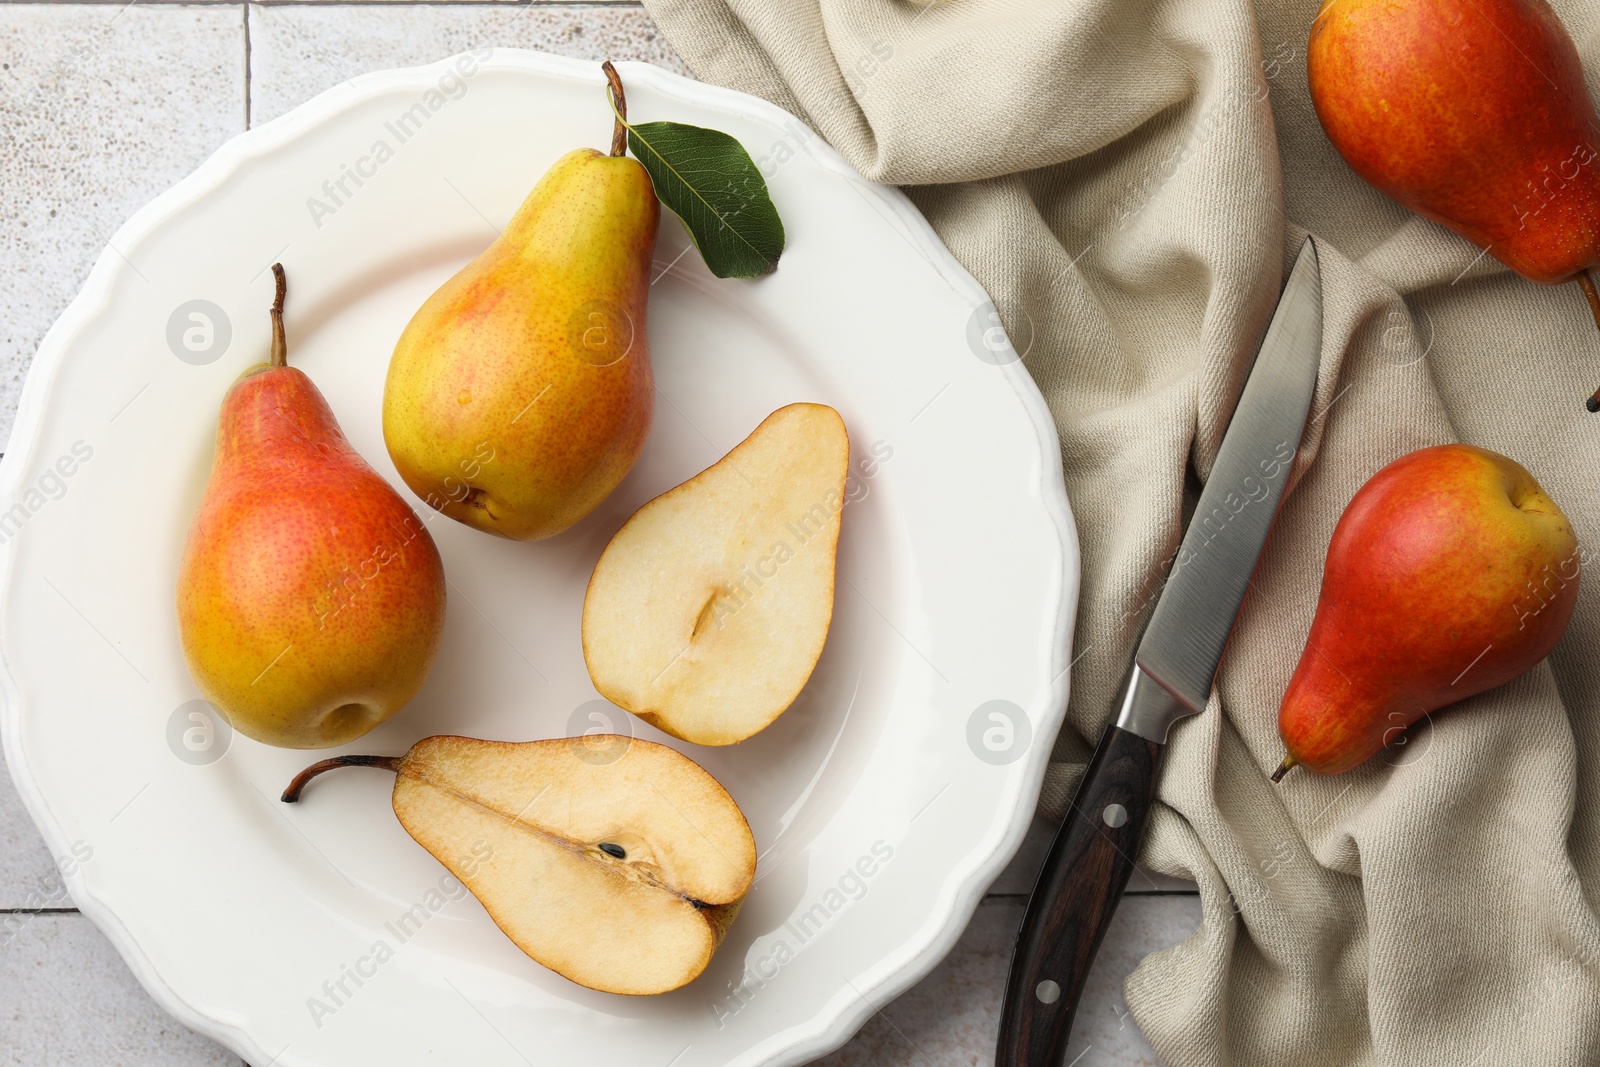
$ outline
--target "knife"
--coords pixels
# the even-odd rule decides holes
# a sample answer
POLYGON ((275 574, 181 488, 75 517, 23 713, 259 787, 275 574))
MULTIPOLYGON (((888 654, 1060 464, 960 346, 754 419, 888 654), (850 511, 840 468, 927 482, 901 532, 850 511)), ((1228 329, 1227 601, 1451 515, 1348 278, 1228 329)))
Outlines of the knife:
POLYGON ((1156 776, 1172 722, 1202 711, 1278 507, 1305 428, 1317 378, 1321 340, 1321 289, 1316 247, 1308 237, 1297 257, 1135 657, 1114 724, 1107 727, 1086 770, 1036 883, 1015 945, 1001 1017, 995 1067, 1057 1067, 1063 1061, 1075 1011, 1090 967, 1130 876, 1155 795, 1156 776))

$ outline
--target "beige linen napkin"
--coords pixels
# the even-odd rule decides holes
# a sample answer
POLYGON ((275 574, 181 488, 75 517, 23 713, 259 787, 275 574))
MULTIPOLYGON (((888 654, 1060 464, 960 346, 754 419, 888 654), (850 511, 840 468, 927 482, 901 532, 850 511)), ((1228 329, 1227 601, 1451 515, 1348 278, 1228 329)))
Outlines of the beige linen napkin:
MULTIPOLYGON (((1070 709, 1040 803, 1057 818, 1105 721, 1197 485, 1206 476, 1293 252, 1306 231, 1319 237, 1325 296, 1322 376, 1297 474, 1206 712, 1176 729, 1143 862, 1199 882, 1205 921, 1186 942, 1146 959, 1124 989, 1135 1020, 1169 1065, 1571 1065, 1600 1063, 1600 932, 1591 898, 1600 882, 1600 567, 1590 573, 1569 633, 1549 661, 1512 684, 1436 714, 1403 751, 1333 779, 1297 772, 1276 788, 1266 778, 1281 756, 1275 713, 1312 619, 1326 545, 1343 506, 1366 477, 1405 451, 1458 438, 1501 451, 1526 464, 1570 515, 1585 545, 1600 534, 1600 417, 1584 414, 1581 401, 1600 381, 1600 340, 1577 287, 1542 288, 1521 280, 1453 235, 1398 208, 1356 179, 1322 135, 1308 99, 1304 55, 1314 0, 961 0, 646 0, 646 6, 699 77, 764 96, 807 120, 870 179, 904 186, 952 251, 988 289, 1055 415, 1084 561, 1070 709)), ((1555 1, 1600 90, 1600 5, 1555 1)))

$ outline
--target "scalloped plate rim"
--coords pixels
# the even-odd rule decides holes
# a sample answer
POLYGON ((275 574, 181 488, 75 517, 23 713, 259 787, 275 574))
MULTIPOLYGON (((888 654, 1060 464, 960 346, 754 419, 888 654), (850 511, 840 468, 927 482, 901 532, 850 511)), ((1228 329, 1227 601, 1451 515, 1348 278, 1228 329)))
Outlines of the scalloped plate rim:
MULTIPOLYGON (((999 368, 1032 423, 1040 445, 1039 502, 1054 521, 1060 541, 1059 591, 1051 656, 1056 667, 1047 720, 1008 785, 1013 812, 1005 833, 962 858, 970 876, 959 882, 947 880, 918 936, 892 958, 877 961, 882 976, 855 993, 843 990, 825 1002, 804 1032, 776 1035, 748 1050, 763 1065, 801 1064, 842 1046, 882 1005, 924 977, 953 949, 988 887, 1016 853, 1030 824, 1054 737, 1064 721, 1070 678, 1068 667, 1079 583, 1079 545, 1065 490, 1057 435, 1045 400, 1019 359, 999 368)), ((48 331, 28 372, 9 444, 0 465, 0 511, 16 497, 20 475, 39 437, 45 396, 59 364, 83 328, 109 305, 113 277, 127 267, 119 249, 136 245, 232 175, 239 166, 280 148, 349 107, 385 92, 427 84, 457 58, 453 55, 430 64, 369 72, 323 92, 281 116, 229 139, 191 174, 138 210, 111 238, 76 297, 48 331)), ((199 1012, 168 985, 113 909, 87 891, 81 872, 63 878, 79 911, 99 927, 155 1002, 179 1021, 251 1060, 270 1061, 274 1055, 256 1042, 247 1025, 199 1012)), ((855 184, 859 192, 886 207, 950 287, 976 309, 989 299, 982 287, 945 247, 920 212, 899 189, 869 182, 819 136, 803 146, 816 162, 855 184)), ((14 786, 54 855, 71 847, 28 767, 20 745, 21 698, 8 660, 0 647, 0 739, 14 786)), ((647 83, 664 94, 780 127, 801 120, 774 104, 737 91, 690 79, 643 62, 618 62, 629 82, 647 83)), ((480 69, 519 69, 542 75, 604 83, 594 63, 530 50, 495 47, 480 69)), ((12 541, 0 547, 0 603, 9 595, 14 567, 12 541)))

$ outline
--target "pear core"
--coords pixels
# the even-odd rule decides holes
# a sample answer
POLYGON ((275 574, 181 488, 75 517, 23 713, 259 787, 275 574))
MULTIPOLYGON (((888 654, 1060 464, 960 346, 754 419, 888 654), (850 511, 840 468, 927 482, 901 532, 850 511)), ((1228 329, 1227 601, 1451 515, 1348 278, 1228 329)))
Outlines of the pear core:
POLYGON ((607 992, 644 996, 677 988, 699 976, 724 937, 753 881, 756 858, 753 837, 735 802, 711 776, 684 756, 662 745, 613 735, 595 748, 590 737, 514 743, 442 736, 424 739, 402 757, 340 756, 307 767, 286 789, 282 800, 296 803, 309 780, 335 767, 368 766, 395 771, 393 809, 407 832, 460 878, 506 935, 531 958, 582 985, 607 992))
POLYGON ((839 413, 824 405, 800 402, 774 412, 718 463, 640 508, 612 539, 596 564, 585 596, 582 631, 584 657, 594 686, 608 699, 668 733, 699 745, 733 744, 763 729, 796 700, 822 653, 832 619, 837 549, 849 462, 849 438, 839 413))

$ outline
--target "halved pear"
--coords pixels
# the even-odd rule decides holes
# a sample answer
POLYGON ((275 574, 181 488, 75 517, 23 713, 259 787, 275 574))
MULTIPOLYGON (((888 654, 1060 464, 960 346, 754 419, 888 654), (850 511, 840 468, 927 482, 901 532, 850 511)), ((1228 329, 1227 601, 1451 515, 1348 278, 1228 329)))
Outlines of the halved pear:
POLYGON ((669 991, 690 982, 706 968, 752 884, 757 857, 752 834, 736 803, 713 777, 682 754, 659 744, 614 735, 513 743, 437 735, 420 741, 401 757, 344 756, 322 761, 297 775, 281 799, 293 804, 310 778, 338 766, 376 766, 396 772, 392 803, 400 823, 477 897, 496 924, 526 955, 578 984, 604 992, 642 996, 669 991))
POLYGON ((756 734, 794 702, 822 653, 832 617, 837 548, 849 458, 849 439, 842 419, 832 407, 802 402, 778 409, 715 465, 641 507, 611 540, 595 567, 586 593, 582 623, 583 652, 594 685, 606 698, 670 734, 697 744, 728 745, 756 734))

